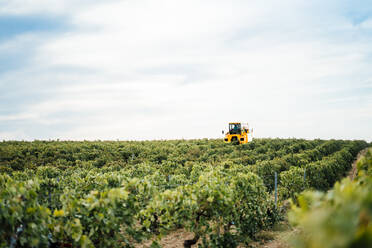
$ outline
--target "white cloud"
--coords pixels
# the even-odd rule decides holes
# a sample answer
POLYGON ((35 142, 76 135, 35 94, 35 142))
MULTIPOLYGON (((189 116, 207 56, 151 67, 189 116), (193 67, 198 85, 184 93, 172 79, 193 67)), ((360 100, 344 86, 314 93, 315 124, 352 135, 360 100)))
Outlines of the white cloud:
MULTIPOLYGON (((4 0, 0 0, 0 14, 7 15, 18 15, 41 14, 47 14, 51 15, 62 14, 70 14, 81 11, 85 7, 90 4, 99 4, 99 1, 91 0, 66 0, 62 1, 58 0, 14 0, 10 1, 4 0)), ((109 2, 108 0, 104 2, 109 2)))
MULTIPOLYGON (((162 0, 158 1, 116 1, 86 5, 87 1, 80 1, 75 5, 70 1, 47 3, 40 1, 15 1, 0 8, 0 12, 13 12, 18 14, 41 13, 68 15, 69 21, 77 27, 76 31, 67 32, 48 38, 35 48, 35 54, 27 68, 6 74, 6 81, 27 79, 29 84, 42 86, 39 91, 48 91, 50 96, 23 108, 23 113, 0 116, 0 120, 17 120, 26 119, 47 127, 55 125, 66 125, 66 130, 55 132, 55 136, 42 138, 89 139, 132 139, 218 137, 222 128, 230 121, 240 120, 252 122, 258 136, 322 138, 364 138, 372 136, 371 130, 364 128, 365 137, 360 130, 344 130, 344 125, 332 126, 340 122, 357 125, 357 121, 368 119, 370 102, 360 104, 354 99, 360 97, 354 93, 341 97, 335 96, 339 92, 352 91, 372 78, 370 70, 372 48, 365 38, 349 39, 348 35, 360 32, 342 16, 337 14, 338 8, 335 0, 327 5, 319 2, 297 1, 185 1, 162 0), (348 109, 337 109, 335 104, 347 101, 354 103, 348 109), (62 71, 65 67, 78 69, 73 71, 62 71), (352 116, 356 121, 351 123, 348 116, 352 116), (81 67, 88 70, 81 73, 81 67), (61 113, 68 113, 64 119, 61 113), (55 68, 63 68, 56 73, 55 68)), ((362 24, 365 29, 369 28, 368 21, 362 24)))
POLYGON ((32 140, 33 138, 27 135, 24 131, 20 130, 16 130, 18 131, 12 131, 0 132, 0 141, 15 140, 32 140))

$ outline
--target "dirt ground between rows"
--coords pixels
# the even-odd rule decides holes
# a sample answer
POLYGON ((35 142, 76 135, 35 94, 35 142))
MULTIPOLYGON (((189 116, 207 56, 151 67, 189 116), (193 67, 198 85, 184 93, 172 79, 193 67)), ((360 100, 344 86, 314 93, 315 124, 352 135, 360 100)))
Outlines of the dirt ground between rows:
POLYGON ((358 153, 356 160, 353 162, 352 167, 352 168, 349 173, 348 176, 351 179, 349 180, 354 180, 355 176, 356 178, 357 172, 357 163, 360 159, 362 156, 366 155, 367 152, 369 148, 366 148, 364 149, 358 153))
MULTIPOLYGON (((273 228, 277 230, 264 231, 260 232, 257 237, 258 241, 252 242, 250 245, 251 248, 289 248, 287 241, 288 237, 295 231, 291 228, 287 222, 282 222, 275 228, 273 228)), ((183 229, 179 229, 169 234, 161 239, 162 240, 157 242, 164 248, 184 248, 183 244, 184 240, 191 239, 193 238, 193 233, 187 231, 183 229)), ((153 240, 149 240, 135 246, 137 248, 149 248, 153 240)), ((192 247, 197 247, 197 244, 200 243, 200 239, 199 242, 192 247)), ((242 248, 246 246, 239 246, 239 248, 242 248)))
MULTIPOLYGON (((174 231, 170 233, 159 241, 157 242, 164 248, 183 248, 183 242, 186 240, 192 239, 193 237, 193 233, 189 232, 184 229, 180 229, 174 231)), ((149 240, 135 246, 137 248, 149 248, 154 240, 149 240)), ((196 247, 198 246, 193 245, 196 247)))

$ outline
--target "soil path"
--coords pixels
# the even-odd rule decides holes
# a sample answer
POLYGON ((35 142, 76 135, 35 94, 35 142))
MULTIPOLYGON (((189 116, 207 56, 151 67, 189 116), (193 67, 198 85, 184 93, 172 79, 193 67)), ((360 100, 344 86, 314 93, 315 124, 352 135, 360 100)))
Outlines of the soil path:
POLYGON ((258 245, 253 246, 253 247, 258 248, 289 248, 288 240, 289 236, 293 235, 293 233, 297 230, 293 230, 289 229, 291 230, 279 231, 274 231, 273 234, 273 239, 271 240, 269 240, 258 245))
MULTIPOLYGON (((170 233, 164 237, 159 241, 159 244, 164 248, 183 248, 184 246, 183 244, 185 240, 193 239, 194 235, 192 232, 189 232, 184 229, 179 229, 170 233)), ((135 248, 149 248, 151 245, 153 240, 148 240, 141 244, 139 244, 135 245, 135 248)), ((197 248, 197 245, 192 246, 197 248)), ((198 243, 200 243, 200 239, 198 243)))
POLYGON ((349 175, 347 176, 351 179, 349 180, 354 180, 355 176, 356 178, 357 172, 357 163, 360 159, 363 156, 367 153, 368 149, 369 148, 366 148, 364 149, 358 153, 356 160, 354 161, 352 165, 352 169, 349 171, 349 175))

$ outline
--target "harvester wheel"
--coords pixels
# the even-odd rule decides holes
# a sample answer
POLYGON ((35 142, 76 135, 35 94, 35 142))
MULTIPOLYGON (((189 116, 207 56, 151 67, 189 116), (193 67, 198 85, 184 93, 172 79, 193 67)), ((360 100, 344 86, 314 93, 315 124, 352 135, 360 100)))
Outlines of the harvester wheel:
POLYGON ((234 145, 238 145, 239 143, 239 141, 237 137, 235 136, 231 138, 231 143, 234 145))

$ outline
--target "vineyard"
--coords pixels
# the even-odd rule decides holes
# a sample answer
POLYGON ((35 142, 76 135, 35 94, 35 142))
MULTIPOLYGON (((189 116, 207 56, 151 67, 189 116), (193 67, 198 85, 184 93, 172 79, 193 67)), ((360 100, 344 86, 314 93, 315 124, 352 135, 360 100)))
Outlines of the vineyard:
MULTIPOLYGON (((360 242, 369 243, 372 236, 371 215, 371 178, 370 153, 358 166, 360 171, 356 182, 344 181, 335 183, 345 177, 358 153, 370 145, 364 141, 286 139, 257 139, 247 144, 237 146, 224 143, 220 140, 197 140, 149 141, 124 142, 114 141, 81 142, 63 141, 37 141, 31 142, 9 141, 0 143, 0 247, 140 247, 143 242, 150 240, 153 247, 159 247, 159 241, 170 232, 183 228, 193 234, 193 238, 184 240, 184 247, 233 247, 249 245, 259 230, 268 229, 283 218, 286 210, 282 203, 291 197, 297 205, 293 205, 289 216, 292 223, 305 231, 311 226, 323 231, 323 236, 314 236, 314 241, 300 235, 293 245, 300 247, 319 247, 316 242, 324 242, 324 233, 330 233, 320 228, 334 217, 332 207, 339 210, 334 216, 353 214, 336 207, 345 203, 340 195, 350 192, 349 199, 365 199, 355 202, 361 209, 366 208, 365 214, 357 217, 366 225, 361 227, 356 222, 352 233, 343 237, 344 242, 360 242), (278 203, 275 202, 275 174, 277 174, 278 203), (305 190, 329 191, 336 183, 335 188, 327 193, 311 192, 299 193, 305 190), (357 232, 362 237, 356 241, 352 235, 357 232), (321 211, 323 217, 311 222, 321 211)), ((335 240, 343 235, 334 233, 335 240)))

